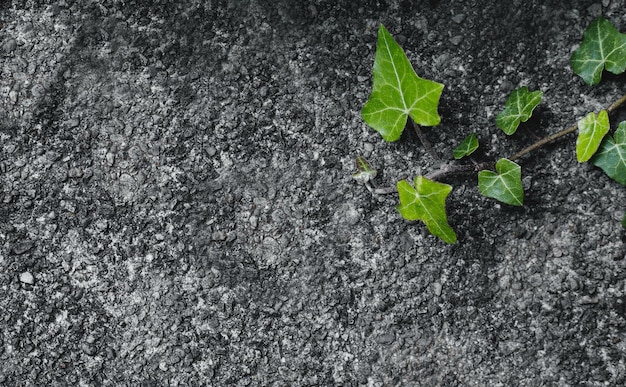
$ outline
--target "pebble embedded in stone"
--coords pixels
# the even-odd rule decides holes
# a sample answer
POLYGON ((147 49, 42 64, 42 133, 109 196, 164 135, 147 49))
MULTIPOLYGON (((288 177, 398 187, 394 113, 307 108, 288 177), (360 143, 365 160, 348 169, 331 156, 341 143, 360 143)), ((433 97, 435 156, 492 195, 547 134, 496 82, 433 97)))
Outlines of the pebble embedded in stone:
POLYGON ((442 284, 435 282, 433 285, 433 290, 435 295, 437 296, 441 296, 442 292, 442 284))
POLYGON ((453 21, 458 24, 462 23, 465 19, 465 14, 461 14, 463 13, 453 16, 452 19, 453 21))
POLYGON ((387 345, 393 343, 395 339, 395 335, 392 333, 387 333, 381 335, 376 338, 376 342, 380 344, 387 345))
POLYGON ((34 276, 29 272, 25 272, 21 273, 19 278, 22 283, 30 285, 34 284, 34 276))
POLYGON ((29 241, 24 241, 26 242, 22 242, 15 244, 12 248, 12 253, 16 255, 21 255, 27 252, 33 248, 34 246, 33 242, 29 241))
POLYGON ((458 45, 462 42, 463 38, 461 35, 457 35, 449 39, 452 44, 454 45, 458 45))
POLYGON ((17 46, 17 43, 15 39, 10 38, 5 41, 3 45, 3 49, 5 53, 9 53, 14 51, 17 46))

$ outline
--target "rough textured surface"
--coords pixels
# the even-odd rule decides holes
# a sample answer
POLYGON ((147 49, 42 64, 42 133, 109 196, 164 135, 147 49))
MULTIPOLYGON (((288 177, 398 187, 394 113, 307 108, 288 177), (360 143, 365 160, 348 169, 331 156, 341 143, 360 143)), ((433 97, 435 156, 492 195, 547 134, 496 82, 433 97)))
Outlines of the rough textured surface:
MULTIPOLYGON (((8 385, 465 385, 623 385, 626 381, 626 286, 624 231, 620 225, 626 191, 595 167, 576 163, 572 136, 522 159, 526 195, 523 209, 499 205, 479 195, 472 175, 446 178, 455 188, 448 200, 449 221, 459 235, 459 244, 447 247, 418 224, 403 221, 396 212, 394 196, 376 197, 350 179, 356 154, 362 154, 381 171, 381 186, 437 167, 409 131, 398 143, 386 144, 360 120, 359 112, 369 93, 377 29, 381 21, 399 41, 419 74, 445 84, 441 105, 442 125, 425 132, 440 154, 448 154, 467 134, 477 131, 485 160, 512 153, 541 135, 565 128, 587 113, 608 105, 624 92, 625 76, 606 76, 601 85, 589 88, 569 70, 568 59, 589 22, 603 13, 622 31, 626 30, 625 1, 489 1, 371 1, 367 2, 234 0, 230 1, 47 1, 16 0, 0 2, 0 385, 8 385), (498 132, 494 120, 511 90, 522 85, 545 92, 534 118, 511 139, 498 132)), ((613 125, 626 118, 623 112, 612 116, 613 125)))

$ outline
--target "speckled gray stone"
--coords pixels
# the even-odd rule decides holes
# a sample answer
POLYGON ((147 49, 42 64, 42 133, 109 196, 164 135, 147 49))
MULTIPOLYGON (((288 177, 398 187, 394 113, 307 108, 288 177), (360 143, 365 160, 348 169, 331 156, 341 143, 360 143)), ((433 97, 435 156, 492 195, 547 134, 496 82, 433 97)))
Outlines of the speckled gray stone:
MULTIPOLYGON (((388 145, 360 119, 360 111, 370 92, 377 30, 381 22, 402 44, 418 75, 445 84, 440 106, 441 125, 423 130, 443 160, 469 132, 480 138, 479 163, 506 157, 540 137, 568 127, 591 110, 596 112, 624 94, 624 76, 606 76, 601 84, 590 89, 569 69, 569 57, 588 23, 602 13, 626 32, 623 2, 594 0, 510 2, 375 1, 343 2, 278 0, 113 2, 67 0, 55 2, 12 0, 0 4, 0 289, 0 385, 18 385, 295 385, 447 386, 468 385, 624 385, 625 267, 624 231, 619 224, 626 200, 624 189, 590 164, 578 164, 573 153, 575 139, 569 136, 518 161, 524 174, 525 206, 514 209, 478 195, 473 174, 445 177, 452 188, 446 211, 460 242, 450 247, 428 233, 423 224, 400 219, 395 195, 374 195, 351 178, 356 155, 363 155, 379 173, 374 183, 382 188, 438 167, 409 130, 399 141, 388 145), (545 92, 532 120, 513 136, 504 136, 493 122, 511 90, 524 85, 545 92)), ((623 110, 610 115, 612 124, 626 119, 623 110)))

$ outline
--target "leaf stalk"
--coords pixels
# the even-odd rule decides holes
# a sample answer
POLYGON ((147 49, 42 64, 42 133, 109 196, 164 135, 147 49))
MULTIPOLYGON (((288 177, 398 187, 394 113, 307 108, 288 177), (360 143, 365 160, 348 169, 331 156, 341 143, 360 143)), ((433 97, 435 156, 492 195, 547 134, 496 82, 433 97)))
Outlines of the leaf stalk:
MULTIPOLYGON (((577 123, 569 127, 558 132, 543 138, 531 145, 527 147, 516 153, 508 158, 509 160, 514 161, 543 146, 556 140, 566 135, 570 134, 574 132, 579 128, 577 123)), ((610 113, 617 109, 626 102, 626 95, 624 95, 609 106, 605 110, 610 113)))

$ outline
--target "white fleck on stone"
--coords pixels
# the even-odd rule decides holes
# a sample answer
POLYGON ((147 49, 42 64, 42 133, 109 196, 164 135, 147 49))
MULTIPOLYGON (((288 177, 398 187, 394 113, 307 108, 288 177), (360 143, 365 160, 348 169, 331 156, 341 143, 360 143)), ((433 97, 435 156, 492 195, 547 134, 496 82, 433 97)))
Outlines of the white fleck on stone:
POLYGON ((137 181, 130 175, 125 173, 120 176, 119 181, 119 190, 120 194, 124 201, 128 202, 132 200, 138 188, 137 181))
POLYGON ((18 100, 18 94, 15 90, 11 90, 9 93, 9 99, 12 104, 16 104, 18 100))
POLYGON ((212 233, 212 240, 215 241, 222 241, 226 240, 227 236, 225 232, 220 230, 219 230, 212 233))
POLYGON ((348 207, 345 212, 345 216, 346 220, 349 225, 353 226, 359 223, 361 216, 357 209, 352 207, 353 206, 348 206, 348 207))
POLYGON ((19 278, 20 280, 20 282, 31 285, 34 284, 34 276, 29 272, 24 272, 22 273, 21 273, 19 278))
POLYGON ((458 14, 452 17, 452 19, 455 23, 460 24, 465 20, 465 14, 461 14, 463 13, 459 14, 458 14))
POLYGON ((110 152, 108 152, 105 156, 107 164, 112 167, 115 161, 115 154, 110 152))
POLYGON ((459 45, 463 40, 463 36, 459 35, 457 35, 449 39, 452 44, 455 45, 459 45))
POLYGON ((253 215, 251 217, 250 215, 249 221, 251 225, 252 229, 256 229, 258 225, 258 217, 253 215))
POLYGON ((438 283, 440 282, 437 282, 433 283, 433 290, 435 295, 437 296, 441 296, 442 292, 442 284, 438 283))
POLYGON ((505 274, 506 275, 504 275, 498 279, 498 284, 501 289, 508 289, 510 286, 511 282, 511 278, 510 276, 505 274))

